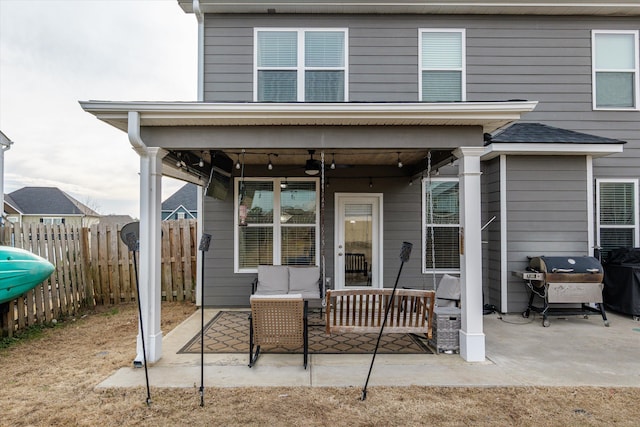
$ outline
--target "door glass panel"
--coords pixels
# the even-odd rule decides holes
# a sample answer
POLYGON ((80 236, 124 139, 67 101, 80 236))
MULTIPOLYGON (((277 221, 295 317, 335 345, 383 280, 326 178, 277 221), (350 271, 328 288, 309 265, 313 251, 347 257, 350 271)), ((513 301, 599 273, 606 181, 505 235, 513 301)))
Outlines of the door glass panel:
POLYGON ((346 287, 354 287, 371 286, 372 241, 373 225, 372 219, 373 205, 369 203, 359 204, 350 204, 345 204, 344 226, 345 248, 344 257, 345 255, 345 269, 344 273, 346 287))

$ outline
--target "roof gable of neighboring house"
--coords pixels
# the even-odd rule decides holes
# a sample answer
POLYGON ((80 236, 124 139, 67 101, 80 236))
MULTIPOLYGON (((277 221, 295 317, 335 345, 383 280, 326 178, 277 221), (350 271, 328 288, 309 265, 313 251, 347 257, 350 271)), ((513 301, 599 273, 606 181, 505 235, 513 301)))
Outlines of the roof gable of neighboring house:
POLYGON ((162 212, 173 212, 177 210, 181 207, 189 212, 197 212, 197 186, 191 183, 187 183, 162 203, 162 212))
POLYGON ((57 188, 53 187, 25 187, 15 191, 8 195, 11 205, 24 215, 46 215, 69 216, 99 216, 99 214, 93 210, 57 188))
POLYGON ((9 194, 5 194, 4 197, 4 211, 8 214, 23 214, 19 207, 9 194))

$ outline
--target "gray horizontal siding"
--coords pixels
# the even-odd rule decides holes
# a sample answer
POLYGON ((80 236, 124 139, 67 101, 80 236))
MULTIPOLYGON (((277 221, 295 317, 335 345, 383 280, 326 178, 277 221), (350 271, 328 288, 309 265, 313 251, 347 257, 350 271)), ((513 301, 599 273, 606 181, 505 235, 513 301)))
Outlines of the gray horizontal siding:
POLYGON ((500 229, 501 225, 500 210, 500 168, 499 157, 483 164, 483 176, 482 183, 483 187, 482 202, 483 219, 482 223, 485 224, 494 216, 497 218, 485 229, 482 236, 483 244, 483 291, 485 303, 494 305, 500 308, 501 300, 501 270, 500 229))
POLYGON ((251 101, 253 97, 253 27, 336 27, 349 29, 349 100, 362 102, 413 101, 418 100, 418 28, 465 28, 467 37, 467 99, 471 101, 510 99, 527 99, 540 101, 536 110, 525 117, 526 121, 539 121, 550 125, 628 141, 624 155, 595 159, 595 177, 638 177, 640 160, 640 112, 620 112, 592 111, 591 60, 591 29, 640 29, 640 21, 635 17, 541 16, 517 16, 341 15, 207 15, 205 35, 205 99, 211 101, 251 101))
MULTIPOLYGON (((584 156, 507 156, 507 250, 508 254, 507 267, 509 272, 526 268, 528 256, 549 255, 588 255, 587 180, 586 160, 584 156)), ((508 310, 517 312, 525 309, 528 296, 522 280, 512 277, 509 273, 508 292, 508 310)))
MULTIPOLYGON (((627 141, 623 154, 594 159, 594 178, 640 178, 640 112, 592 111, 591 60, 591 30, 640 29, 638 17, 536 16, 496 16, 340 15, 207 15, 205 37, 205 101, 251 101, 253 97, 253 27, 330 27, 349 28, 349 100, 361 102, 414 101, 418 100, 418 28, 465 28, 467 39, 467 100, 472 101, 517 99, 537 100, 539 104, 535 111, 526 115, 525 120, 627 141)), ((509 226, 509 271, 525 268, 527 254, 548 252, 550 247, 558 253, 580 253, 586 249, 587 235, 580 235, 580 227, 586 229, 585 189, 582 160, 563 158, 562 167, 548 169, 548 157, 537 159, 508 157, 509 192, 507 202, 509 226)), ((490 302, 496 304, 499 293, 499 217, 485 234, 486 287, 490 302)), ((496 158, 484 172, 483 219, 499 214, 499 163, 496 158)), ((521 303, 527 299, 523 284, 509 276, 509 299, 521 303)), ((390 224, 386 236, 399 230, 402 235, 413 227, 400 221, 390 224)), ((385 209, 391 209, 388 214, 400 216, 403 212, 389 205, 391 197, 385 194, 385 209)), ((391 258, 394 246, 385 244, 385 249, 391 258)), ((225 292, 233 291, 236 285, 226 284, 225 292)), ((227 132, 232 141, 236 141, 235 132, 227 132)), ((237 146, 247 146, 247 141, 238 141, 237 146)), ((331 221, 333 213, 328 211, 327 223, 331 221)), ((411 278, 418 282, 422 276, 416 275, 411 278)), ((268 145, 279 141, 259 141, 268 145)))
MULTIPOLYGON (((384 269, 383 282, 386 287, 393 287, 400 263, 399 254, 404 240, 415 244, 410 259, 403 268, 402 278, 398 285, 420 289, 433 289, 431 274, 423 275, 421 269, 421 187, 418 182, 410 186, 406 178, 397 178, 373 179, 373 187, 369 188, 369 179, 358 178, 332 179, 325 197, 325 213, 326 271, 327 277, 334 277, 333 259, 334 237, 334 204, 335 192, 374 193, 383 193, 384 239, 383 243, 384 269)), ((256 274, 237 274, 233 272, 234 258, 233 211, 232 191, 227 201, 220 201, 206 196, 204 202, 204 232, 213 235, 212 243, 205 260, 205 305, 223 307, 243 307, 248 305, 251 288, 250 284, 256 274)), ((249 169, 248 174, 258 173, 249 169)))

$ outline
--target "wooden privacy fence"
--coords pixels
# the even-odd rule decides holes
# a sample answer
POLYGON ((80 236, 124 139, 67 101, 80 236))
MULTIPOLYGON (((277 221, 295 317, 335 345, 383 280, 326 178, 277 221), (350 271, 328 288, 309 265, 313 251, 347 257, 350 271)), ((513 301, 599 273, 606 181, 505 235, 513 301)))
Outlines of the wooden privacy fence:
MULTIPOLYGON (((31 325, 48 322, 76 314, 82 306, 92 307, 97 304, 104 305, 135 302, 137 297, 133 255, 119 237, 123 224, 95 225, 89 229, 64 225, 25 224, 18 226, 8 225, 0 228, 0 244, 26 249, 50 261, 56 268, 50 278, 16 300, 0 305, 0 324, 3 334, 11 335, 16 331, 31 325)), ((197 240, 195 220, 177 220, 162 222, 161 286, 163 299, 171 301, 195 301, 197 240)))
POLYGON ((28 326, 51 321, 75 314, 82 305, 93 304, 92 288, 86 274, 87 256, 87 230, 79 227, 60 225, 24 224, 20 226, 9 225, 2 228, 2 244, 23 248, 48 260, 55 266, 55 270, 47 280, 17 299, 0 305, 2 330, 10 335, 17 329, 22 329, 28 326))
MULTIPOLYGON (((91 276, 93 281, 94 296, 97 304, 117 304, 123 302, 136 301, 136 289, 134 261, 132 253, 119 236, 123 225, 98 225, 90 227, 91 276)), ((195 220, 162 221, 161 281, 163 300, 174 301, 194 301, 195 297, 197 240, 195 220)), ((137 265, 139 259, 136 252, 137 265)))

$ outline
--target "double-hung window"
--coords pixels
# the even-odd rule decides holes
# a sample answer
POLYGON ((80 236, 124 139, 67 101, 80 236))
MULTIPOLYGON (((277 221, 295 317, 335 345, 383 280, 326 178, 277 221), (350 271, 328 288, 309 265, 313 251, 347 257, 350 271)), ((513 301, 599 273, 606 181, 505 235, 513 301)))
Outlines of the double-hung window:
POLYGON ((419 78, 420 100, 426 102, 445 102, 464 101, 466 97, 465 88, 466 84, 465 33, 465 29, 419 29, 419 78))
POLYGON ((423 180, 422 188, 423 192, 423 251, 423 274, 435 271, 441 273, 458 273, 460 268, 459 249, 459 180, 455 178, 434 178, 423 180))
POLYGON ((314 178, 285 179, 281 178, 246 178, 242 180, 236 179, 235 202, 235 272, 256 272, 258 265, 317 265, 317 251, 319 240, 318 180, 314 178))
POLYGON ((622 248, 637 247, 640 243, 638 208, 638 179, 625 180, 613 179, 602 179, 597 181, 597 192, 598 242, 605 259, 612 249, 622 248))
POLYGON ((639 60, 638 31, 594 31, 592 33, 592 60, 593 102, 593 109, 638 109, 639 85, 639 60))
POLYGON ((270 29, 255 29, 254 40, 255 51, 254 90, 254 100, 258 102, 340 102, 347 101, 348 74, 347 67, 347 48, 348 33, 346 29, 270 29))

